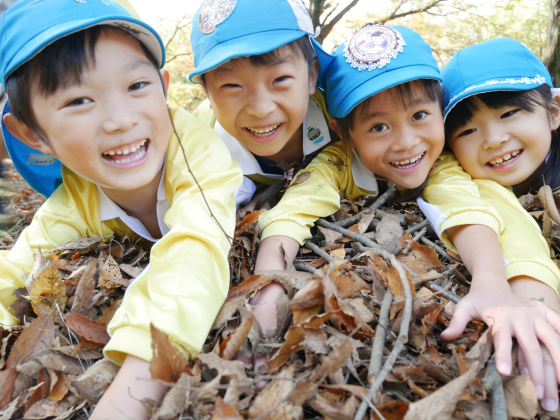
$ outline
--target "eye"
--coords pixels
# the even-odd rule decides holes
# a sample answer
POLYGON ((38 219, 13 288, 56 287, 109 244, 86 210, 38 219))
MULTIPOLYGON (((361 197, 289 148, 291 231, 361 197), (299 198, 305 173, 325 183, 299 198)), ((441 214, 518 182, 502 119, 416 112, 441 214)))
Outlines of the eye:
POLYGON ((383 132, 389 129, 387 125, 385 124, 375 124, 370 130, 370 131, 375 132, 383 132))
POLYGON ((428 112, 424 111, 420 111, 416 113, 412 116, 412 121, 416 121, 424 119, 425 117, 429 115, 428 112))
POLYGON ((129 91, 133 91, 141 89, 149 84, 148 82, 138 82, 133 84, 129 87, 129 91))
POLYGON ((287 80, 288 80, 289 76, 281 76, 277 78, 273 81, 276 83, 279 83, 284 81, 287 80))
POLYGON ((456 137, 462 137, 467 136, 477 131, 475 130, 477 129, 471 128, 466 130, 465 130, 459 133, 456 137))
POLYGON ((69 102, 65 105, 67 107, 84 105, 88 103, 93 102, 91 99, 85 98, 77 98, 69 102))
POLYGON ((511 117, 516 114, 516 113, 520 111, 520 109, 512 109, 514 110, 510 110, 504 113, 500 116, 500 119, 506 119, 511 117))
POLYGON ((238 88, 242 87, 240 85, 231 83, 227 83, 227 84, 222 85, 222 88, 231 89, 238 88))

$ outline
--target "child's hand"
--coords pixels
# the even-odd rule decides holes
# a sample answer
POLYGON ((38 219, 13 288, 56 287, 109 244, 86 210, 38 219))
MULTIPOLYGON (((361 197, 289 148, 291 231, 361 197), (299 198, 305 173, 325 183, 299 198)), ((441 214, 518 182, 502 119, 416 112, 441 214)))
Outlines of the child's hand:
MULTIPOLYGON (((474 319, 484 322, 491 327, 494 341, 496 364, 499 373, 508 377, 512 370, 512 337, 516 338, 523 356, 519 366, 521 371, 526 368, 535 386, 539 400, 547 411, 554 411, 558 406, 557 383, 560 379, 560 316, 545 304, 536 300, 517 296, 508 288, 486 287, 479 282, 476 288, 473 281, 473 286, 467 296, 458 304, 450 324, 442 334, 443 339, 450 340, 457 338, 464 330, 468 322, 474 319)), ((534 280, 532 282, 542 284, 534 280)))

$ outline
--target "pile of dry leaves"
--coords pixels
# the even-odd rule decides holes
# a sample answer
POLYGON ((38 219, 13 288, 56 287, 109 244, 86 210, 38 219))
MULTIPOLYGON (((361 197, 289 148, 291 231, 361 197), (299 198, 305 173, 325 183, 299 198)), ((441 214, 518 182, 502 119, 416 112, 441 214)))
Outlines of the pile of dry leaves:
MULTIPOLYGON (((439 334, 448 325, 456 303, 468 292, 469 277, 460 261, 433 242, 436 238, 414 203, 384 204, 391 191, 373 203, 367 201, 343 202, 341 210, 329 220, 318 221, 315 236, 302 248, 294 266, 285 271, 251 275, 258 246, 257 212, 251 213, 238 223, 231 259, 232 288, 201 354, 192 362, 158 330, 152 329, 154 353, 151 369, 153 376, 169 385, 169 391, 161 404, 143 400, 153 419, 319 419, 447 419, 548 418, 538 406, 535 390, 527 374, 501 378, 493 363, 490 338, 483 323, 471 323, 461 338, 447 343, 439 334), (287 293, 276 300, 279 308, 277 330, 261 331, 248 301, 256 292, 274 280, 283 285, 287 293), (238 352, 266 354, 269 361, 257 373, 233 357, 238 352), (267 381, 263 389, 256 384, 267 381)), ((23 289, 18 289, 12 309, 23 325, 2 333, 0 384, 0 419, 86 419, 119 368, 102 358, 102 349, 109 339, 106 328, 132 278, 147 264, 147 254, 126 238, 86 238, 46 252, 47 259, 39 257, 23 289)), ((541 223, 554 257, 560 246, 557 235, 560 224, 554 193, 543 190, 539 196, 523 196, 523 204, 541 223)), ((10 247, 9 240, 2 236, 4 250, 10 247)), ((127 417, 115 411, 115 419, 127 417)))

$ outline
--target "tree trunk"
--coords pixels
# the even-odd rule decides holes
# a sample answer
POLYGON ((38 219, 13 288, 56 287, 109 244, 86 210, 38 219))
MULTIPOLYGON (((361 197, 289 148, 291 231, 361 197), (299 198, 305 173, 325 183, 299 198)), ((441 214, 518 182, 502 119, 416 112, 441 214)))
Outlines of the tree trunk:
POLYGON ((560 0, 550 0, 550 6, 548 20, 547 43, 544 58, 544 63, 551 74, 554 86, 560 86, 560 24, 559 20, 560 14, 560 0))

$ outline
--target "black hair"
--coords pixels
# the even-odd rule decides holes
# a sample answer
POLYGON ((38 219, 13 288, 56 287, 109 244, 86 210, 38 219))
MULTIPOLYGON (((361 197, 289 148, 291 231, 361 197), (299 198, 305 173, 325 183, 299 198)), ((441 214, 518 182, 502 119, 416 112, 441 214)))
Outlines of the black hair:
MULTIPOLYGON (((270 67, 284 60, 284 58, 280 52, 280 49, 284 47, 288 48, 295 54, 302 58, 304 58, 308 66, 309 72, 311 72, 316 55, 308 35, 305 35, 281 47, 267 53, 245 57, 239 57, 242 58, 247 58, 252 65, 256 67, 270 67)), ((202 81, 205 82, 205 72, 201 76, 202 81)), ((230 60, 235 63, 236 58, 230 60)))
MULTIPOLYGON (((436 101, 440 104, 440 109, 443 109, 443 89, 442 85, 438 80, 430 79, 419 79, 400 84, 395 86, 390 91, 391 95, 398 97, 405 110, 408 105, 414 98, 412 87, 416 83, 432 101, 436 101)), ((353 130, 357 118, 361 117, 366 111, 370 102, 375 95, 374 95, 359 103, 347 116, 340 118, 335 118, 343 143, 351 139, 350 131, 353 130)), ((427 184, 428 178, 419 186, 392 200, 400 202, 413 200, 420 195, 427 184)))
MULTIPOLYGON (((95 65, 95 48, 101 34, 109 30, 126 32, 108 25, 98 25, 80 31, 61 38, 46 47, 30 60, 14 71, 8 78, 6 82, 6 91, 11 113, 15 118, 29 127, 43 140, 47 141, 37 122, 31 106, 31 98, 34 91, 42 95, 51 95, 59 89, 81 82, 81 78, 84 72, 95 65)), ((157 61, 144 44, 138 41, 150 62, 159 70, 157 61)))
MULTIPOLYGON (((525 91, 500 91, 488 92, 471 96, 457 103, 447 116, 445 124, 445 134, 447 142, 454 132, 467 124, 478 110, 476 99, 480 100, 486 106, 491 109, 497 109, 508 106, 517 106, 530 113, 534 113, 538 106, 543 108, 550 113, 553 100, 550 85, 544 84, 537 88, 525 91)), ((536 192, 544 184, 548 185, 553 189, 560 187, 560 128, 551 133, 551 147, 548 156, 541 173, 537 181, 530 189, 536 192)))

